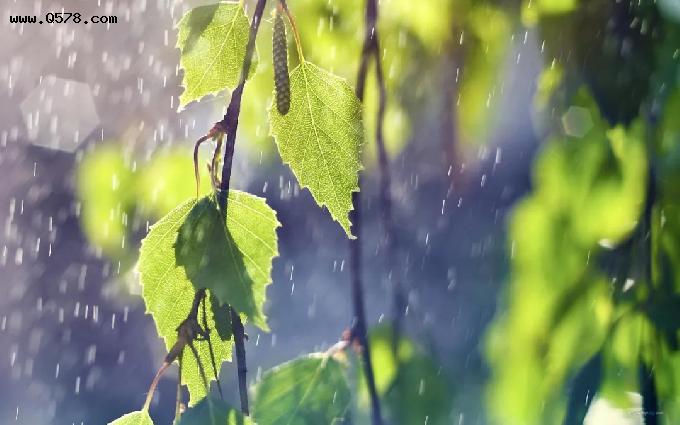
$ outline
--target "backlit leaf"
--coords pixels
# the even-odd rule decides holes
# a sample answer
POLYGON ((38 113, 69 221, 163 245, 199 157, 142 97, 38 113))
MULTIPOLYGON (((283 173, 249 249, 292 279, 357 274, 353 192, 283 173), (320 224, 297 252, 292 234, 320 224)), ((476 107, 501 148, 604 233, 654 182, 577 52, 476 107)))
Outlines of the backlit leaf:
POLYGON ((303 188, 308 188, 319 205, 327 208, 334 220, 338 221, 345 231, 351 237, 349 213, 352 208, 352 192, 358 191, 358 174, 361 169, 361 150, 363 141, 362 114, 361 104, 350 86, 342 79, 308 62, 303 62, 290 73, 291 106, 287 115, 280 115, 274 106, 270 109, 271 133, 275 137, 282 160, 289 165, 303 188))
MULTIPOLYGON (((180 96, 180 109, 193 100, 198 100, 207 95, 216 93, 227 88, 233 89, 238 83, 242 66, 245 56, 249 32, 249 21, 240 3, 221 2, 216 4, 194 8, 182 17, 177 26, 179 31, 177 46, 181 51, 180 66, 184 71, 182 86, 186 89, 180 96)), ((251 70, 255 69, 255 64, 251 64, 251 70)))
POLYGON ((150 417, 147 411, 137 411, 125 415, 108 424, 111 425, 153 425, 153 422, 150 417))
POLYGON ((205 197, 195 202, 180 228, 174 253, 178 265, 184 269, 188 278, 196 289, 208 288, 222 304, 229 304, 263 330, 268 330, 263 310, 266 286, 271 282, 272 259, 278 255, 276 228, 280 225, 274 212, 262 198, 238 191, 230 191, 228 203, 227 226, 223 223, 220 212, 213 196, 205 197))
POLYGON ((244 418, 240 412, 227 404, 223 401, 212 397, 206 397, 193 407, 183 413, 177 425, 251 425, 252 421, 247 417, 244 418))
MULTIPOLYGON (((175 244, 180 227, 197 201, 191 199, 173 210, 151 227, 149 233, 142 243, 138 268, 143 289, 143 295, 147 312, 153 316, 159 336, 163 338, 167 349, 171 348, 177 337, 177 328, 187 316, 191 308, 195 290, 184 269, 177 265, 175 258, 175 244)), ((195 360, 190 350, 186 348, 182 362, 182 381, 188 386, 191 405, 206 396, 204 385, 195 360)), ((218 368, 224 360, 231 360, 231 340, 222 340, 220 331, 212 331, 210 337, 218 368)), ((211 375, 211 359, 207 343, 198 341, 194 344, 209 379, 211 375)), ((214 330, 217 326, 214 319, 214 309, 210 308, 207 313, 209 327, 214 330)), ((201 311, 199 323, 203 324, 201 311)), ((220 328, 226 326, 220 322, 220 328)))
POLYGON ((332 424, 341 422, 348 410, 350 402, 350 392, 341 364, 324 354, 315 354, 307 357, 299 358, 274 368, 264 374, 261 382, 256 385, 255 392, 253 418, 258 425, 307 425, 332 424))

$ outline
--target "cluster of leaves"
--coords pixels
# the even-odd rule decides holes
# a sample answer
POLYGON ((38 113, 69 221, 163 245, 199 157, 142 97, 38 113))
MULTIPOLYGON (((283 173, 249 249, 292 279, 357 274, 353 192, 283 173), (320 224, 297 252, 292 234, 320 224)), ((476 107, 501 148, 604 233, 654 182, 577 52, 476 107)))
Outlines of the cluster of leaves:
MULTIPOLYGON (((84 229, 91 241, 106 256, 118 261, 121 272, 130 268, 137 258, 132 250, 144 235, 137 265, 147 311, 154 319, 158 334, 171 352, 178 339, 178 328, 186 320, 197 290, 205 290, 198 321, 207 331, 207 341, 194 341, 195 357, 188 352, 180 360, 182 384, 189 389, 189 409, 179 417, 178 424, 210 423, 246 424, 333 423, 352 414, 356 423, 367 422, 368 396, 363 376, 353 380, 350 366, 359 359, 345 353, 317 353, 288 362, 265 373, 254 389, 253 416, 250 418, 211 395, 200 369, 232 359, 232 328, 228 308, 233 308, 240 316, 265 331, 269 330, 263 308, 273 260, 278 255, 276 229, 281 225, 264 199, 232 189, 228 195, 228 214, 222 214, 208 179, 201 179, 200 196, 195 200, 191 161, 184 149, 170 149, 155 155, 145 164, 107 144, 86 155, 78 172, 78 192, 83 201, 81 215, 84 229), (149 219, 157 222, 149 228, 149 219)), ((352 89, 345 80, 303 58, 301 49, 309 44, 311 56, 318 63, 343 75, 353 74, 360 49, 354 26, 343 22, 342 31, 322 31, 337 46, 332 49, 348 59, 340 68, 336 55, 328 55, 324 45, 313 46, 310 39, 296 39, 298 59, 290 73, 290 110, 281 111, 272 100, 272 77, 267 58, 256 51, 244 96, 244 129, 246 135, 260 127, 264 110, 269 109, 270 135, 274 137, 280 156, 291 168, 301 186, 308 188, 319 205, 327 208, 350 238, 351 193, 357 190, 364 134, 374 134, 375 112, 365 115, 352 89), (335 50, 350 40, 351 48, 335 50), (249 122, 255 112, 260 122, 249 122), (362 117, 372 117, 365 127, 362 117)), ((180 65, 184 72, 180 109, 189 103, 236 87, 247 50, 249 22, 242 3, 225 2, 190 9, 178 23, 178 48, 181 50, 180 65)), ((391 351, 392 338, 385 329, 374 331, 370 339, 376 348, 371 359, 378 365, 379 394, 384 400, 392 424, 447 423, 451 396, 447 380, 430 359, 405 338, 401 343, 397 356, 391 351)), ((409 25, 409 45, 422 48, 449 37, 443 20, 431 8, 416 7, 421 18, 437 23, 435 36, 431 31, 423 32, 420 25, 409 25)), ((388 127, 400 144, 408 136, 399 102, 392 99, 388 109, 388 127)), ((393 71, 408 64, 394 31, 386 31, 390 52, 402 52, 387 60, 391 72, 388 81, 394 87, 393 71)), ((298 26, 305 32, 322 16, 339 14, 337 6, 331 10, 307 4, 300 4, 314 13, 305 13, 298 26)), ((412 8, 395 3, 387 15, 390 30, 411 18, 412 8)), ((139 411, 125 415, 112 423, 141 425, 153 424, 147 404, 139 411)), ((345 5, 342 12, 361 18, 361 4, 345 5)), ((366 104, 378 104, 369 100, 377 96, 377 88, 369 85, 366 104)), ((268 25, 258 39, 267 41, 268 25)))
MULTIPOLYGON (((170 352, 177 343, 179 330, 196 304, 196 291, 206 291, 200 305, 203 310, 201 326, 206 330, 206 342, 188 341, 193 354, 180 357, 182 384, 186 384, 190 394, 189 410, 181 415, 178 423, 251 423, 250 419, 210 395, 203 365, 218 365, 231 358, 232 336, 228 308, 264 331, 268 330, 263 308, 273 260, 278 254, 276 230, 280 225, 273 210, 261 198, 231 189, 227 200, 228 214, 219 203, 215 194, 186 200, 165 215, 152 226, 142 243, 138 266, 145 304, 170 352)), ((352 208, 352 192, 358 191, 358 173, 361 168, 361 149, 363 141, 362 107, 351 87, 342 79, 304 59, 297 39, 300 62, 290 73, 290 109, 285 111, 270 106, 270 127, 283 161, 289 165, 303 188, 308 188, 319 205, 328 209, 331 215, 351 238, 349 213, 352 208)), ((181 109, 190 102, 237 85, 247 50, 249 23, 242 3, 220 3, 191 9, 178 24, 184 92, 179 100, 181 109)), ((255 389, 253 420, 262 425, 285 423, 330 423, 346 416, 351 399, 344 366, 327 353, 296 359, 267 373, 255 389)), ((130 204, 118 197, 121 185, 115 184, 107 208, 118 202, 109 221, 116 224, 114 238, 125 237, 124 218, 130 204)), ((147 402, 142 410, 115 420, 116 424, 151 424, 147 402)), ((84 214, 95 220, 104 218, 99 210, 94 207, 84 214)), ((136 178, 133 172, 125 173, 125 185, 131 186, 136 178)), ((109 231, 98 240, 105 246, 111 240, 109 231)), ((91 189, 82 178, 84 193, 91 189)))
POLYGON ((677 399, 680 383, 679 323, 680 232, 677 202, 678 153, 680 134, 676 119, 680 111, 677 20, 663 11, 662 2, 587 2, 546 0, 526 3, 522 17, 528 25, 540 25, 550 60, 540 82, 535 104, 556 116, 551 136, 535 161, 533 193, 518 205, 510 223, 511 276, 503 306, 488 336, 487 354, 493 373, 489 388, 490 415, 503 424, 582 424, 591 399, 598 396, 622 408, 634 408, 630 392, 641 392, 644 407, 659 409, 644 414, 656 416, 654 423, 676 424, 680 419, 677 399))

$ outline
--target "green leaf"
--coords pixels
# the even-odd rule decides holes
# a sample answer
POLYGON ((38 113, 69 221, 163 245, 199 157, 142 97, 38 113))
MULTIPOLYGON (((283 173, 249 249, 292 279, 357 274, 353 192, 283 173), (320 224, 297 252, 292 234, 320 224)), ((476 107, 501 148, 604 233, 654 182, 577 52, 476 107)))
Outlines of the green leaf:
MULTIPOLYGON (((385 417, 392 425, 406 425, 415 424, 442 425, 451 423, 449 416, 453 395, 445 375, 433 359, 420 351, 412 340, 402 336, 399 340, 397 353, 399 362, 392 351, 393 334, 391 325, 380 325, 370 330, 369 336, 371 355, 377 392, 383 403, 385 417)), ((364 375, 360 373, 357 380, 357 390, 356 395, 357 405, 360 409, 355 418, 357 423, 369 423, 370 399, 364 375)))
POLYGON ((490 6, 485 4, 472 10, 467 16, 467 22, 468 30, 465 35, 472 40, 465 42, 471 45, 465 59, 465 66, 462 74, 458 97, 455 101, 457 108, 457 120, 459 135, 462 143, 471 146, 482 145, 486 143, 498 124, 500 115, 498 112, 502 90, 500 81, 513 30, 510 17, 500 8, 490 6))
MULTIPOLYGON (((135 185, 136 200, 140 210, 147 216, 158 220, 187 199, 196 196, 196 189, 192 156, 186 146, 161 151, 154 155, 149 162, 140 167, 135 185)), ((200 181, 200 194, 206 194, 212 192, 212 187, 206 171, 200 181)), ((212 155, 212 150, 208 148, 205 152, 209 150, 212 155)))
MULTIPOLYGON (((533 193, 516 207, 510 223, 509 236, 512 252, 511 270, 505 309, 492 326, 487 346, 487 357, 493 373, 489 386, 490 414, 502 423, 527 425, 563 422, 567 402, 564 391, 579 370, 599 351, 604 351, 605 382, 602 388, 611 395, 610 367, 614 367, 613 373, 620 375, 620 366, 633 369, 640 356, 635 346, 642 332, 628 322, 612 335, 611 328, 622 313, 605 263, 610 248, 626 241, 639 223, 644 203, 647 173, 647 158, 644 142, 645 126, 638 120, 626 128, 619 125, 610 128, 587 90, 579 90, 561 116, 562 133, 545 144, 535 163, 533 193)), ((611 382, 618 390, 626 390, 627 377, 620 376, 619 382, 611 382)), ((641 285, 635 285, 627 296, 631 298, 641 285)))
POLYGON ((226 228, 223 222, 219 209, 213 196, 205 197, 195 203, 180 228, 175 249, 177 264, 185 269, 187 276, 196 289, 208 288, 222 304, 229 304, 263 330, 268 330, 263 309, 266 287, 271 281, 272 259, 278 255, 276 228, 281 224, 277 221, 275 212, 267 205, 264 199, 242 192, 230 191, 229 195, 226 228))
POLYGON ((307 425, 332 424, 342 420, 348 411, 350 400, 350 393, 343 369, 340 363, 324 354, 315 354, 296 359, 265 372, 261 381, 255 389, 253 419, 259 425, 307 425))
POLYGON ((363 142, 362 115, 361 104, 350 86, 342 79, 308 62, 303 62, 291 72, 290 79, 291 93, 291 104, 289 112, 285 115, 279 114, 275 107, 270 107, 271 133, 275 138, 282 160, 289 165, 303 188, 308 188, 319 205, 328 209, 333 219, 339 222, 348 235, 352 237, 350 227, 349 213, 352 209, 352 192, 359 191, 358 174, 361 169, 361 150, 363 142))
MULTIPOLYGON (((147 312, 153 316, 158 333, 163 339, 168 350, 175 343, 177 336, 176 329, 186 317, 191 308, 195 290, 184 269, 176 264, 175 255, 175 244, 180 227, 197 201, 191 200, 179 206, 152 226, 147 236, 142 243, 138 268, 143 289, 143 296, 146 306, 147 312)), ((182 382, 187 385, 190 393, 190 400, 192 404, 204 397, 206 393, 197 364, 190 350, 186 350, 182 362, 182 382)), ((231 360, 231 340, 222 340, 220 330, 225 324, 216 325, 214 316, 218 314, 213 307, 207 312, 209 329, 218 329, 209 334, 218 368, 224 360, 231 360)), ((195 346, 207 375, 210 376, 211 366, 210 352, 207 343, 196 341, 195 346)), ((199 315, 199 323, 203 324, 202 311, 199 315)))
MULTIPOLYGON (((249 22, 244 10, 239 3, 222 2, 215 4, 194 8, 184 15, 177 25, 179 31, 177 46, 181 51, 180 66, 184 71, 182 86, 186 89, 180 96, 180 109, 193 100, 198 100, 207 95, 216 93, 227 88, 235 88, 239 81, 241 68, 244 61, 249 33, 249 22)), ((256 67, 254 62, 250 67, 253 72, 256 67)))
POLYGON ((78 169, 77 178, 77 188, 79 197, 82 201, 81 222, 85 232, 92 244, 99 248, 108 256, 121 261, 126 259, 125 245, 129 245, 127 223, 127 218, 132 211, 134 198, 131 194, 134 184, 134 173, 118 147, 110 145, 99 149, 85 156, 78 169))
POLYGON ((114 421, 109 423, 109 425, 153 425, 153 422, 149 415, 147 411, 138 411, 127 414, 119 418, 114 421))
POLYGON ((193 407, 189 409, 181 416, 177 425, 250 425, 253 423, 251 419, 247 417, 244 418, 240 412, 221 400, 210 397, 206 397, 193 407))

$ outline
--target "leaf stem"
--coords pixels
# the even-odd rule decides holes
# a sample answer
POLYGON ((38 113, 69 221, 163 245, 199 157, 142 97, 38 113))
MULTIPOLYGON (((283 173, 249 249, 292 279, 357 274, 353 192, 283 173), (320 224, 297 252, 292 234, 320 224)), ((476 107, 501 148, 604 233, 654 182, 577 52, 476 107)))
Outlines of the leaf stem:
POLYGON ((210 138, 210 134, 206 134, 200 138, 195 142, 193 154, 194 168, 195 179, 196 185, 196 197, 198 198, 200 194, 200 174, 198 162, 199 160, 198 156, 199 152, 200 145, 206 141, 210 138))
POLYGON ((170 365, 172 363, 164 362, 157 372, 153 379, 148 392, 145 402, 143 406, 142 411, 148 411, 160 378, 170 365))
POLYGON ((279 0, 279 7, 283 9, 289 20, 293 33, 299 60, 300 63, 304 63, 305 60, 302 48, 301 40, 295 19, 293 15, 288 8, 286 0, 279 0))

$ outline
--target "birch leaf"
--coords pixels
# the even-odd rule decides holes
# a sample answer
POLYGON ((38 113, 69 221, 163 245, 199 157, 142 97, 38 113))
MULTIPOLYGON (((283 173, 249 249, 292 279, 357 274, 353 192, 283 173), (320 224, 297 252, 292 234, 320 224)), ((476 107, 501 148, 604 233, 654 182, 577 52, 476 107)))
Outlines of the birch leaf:
MULTIPOLYGON (((180 66, 184 71, 182 86, 186 89, 180 96, 180 110, 189 103, 210 94, 215 94, 225 89, 234 89, 238 84, 242 65, 244 61, 249 33, 249 22, 241 3, 229 2, 221 2, 211 5, 197 7, 186 13, 178 23, 178 37, 177 46, 181 51, 180 66)), ((251 76, 257 66, 255 57, 251 69, 251 76)))
POLYGON ((303 189, 308 188, 319 206, 328 208, 332 218, 340 224, 349 237, 353 238, 350 228, 349 213, 352 209, 352 193, 359 191, 358 174, 361 169, 361 150, 363 142, 362 107, 352 88, 342 79, 309 62, 303 62, 290 73, 291 102, 288 113, 282 116, 274 106, 270 108, 271 132, 275 139, 283 161, 289 165, 303 189))

